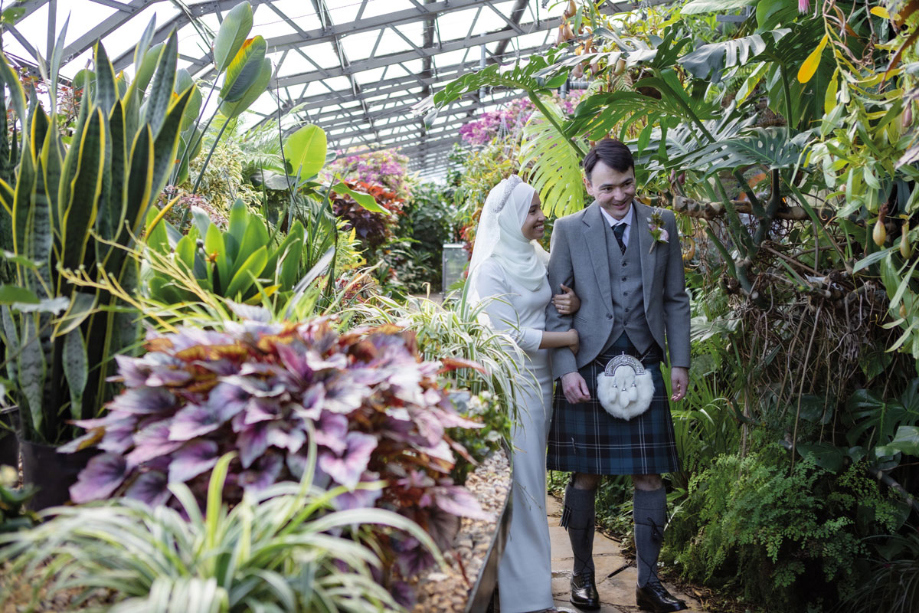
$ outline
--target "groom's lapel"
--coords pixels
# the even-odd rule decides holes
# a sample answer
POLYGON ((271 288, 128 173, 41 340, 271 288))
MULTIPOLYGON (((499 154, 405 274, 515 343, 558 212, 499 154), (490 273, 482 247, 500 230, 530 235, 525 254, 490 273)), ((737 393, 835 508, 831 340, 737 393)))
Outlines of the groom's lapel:
POLYGON ((600 211, 598 203, 593 202, 582 217, 583 225, 582 230, 586 240, 587 251, 593 265, 601 295, 608 305, 612 304, 609 268, 609 262, 606 239, 606 235, 609 229, 600 211))
POLYGON ((633 199, 634 217, 634 223, 631 232, 637 236, 642 274, 643 296, 646 313, 651 302, 652 278, 658 251, 655 247, 654 240, 649 228, 650 214, 650 208, 633 199))

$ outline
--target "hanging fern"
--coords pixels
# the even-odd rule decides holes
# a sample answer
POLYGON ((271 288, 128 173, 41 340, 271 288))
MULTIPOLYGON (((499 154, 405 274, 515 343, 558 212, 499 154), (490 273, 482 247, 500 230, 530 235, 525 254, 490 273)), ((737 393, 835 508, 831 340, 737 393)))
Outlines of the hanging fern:
MULTIPOLYGON (((539 192, 546 215, 562 216, 579 211, 584 207, 585 199, 582 181, 580 156, 567 140, 540 111, 535 111, 524 128, 521 155, 521 173, 534 188, 539 192)), ((562 112, 554 102, 543 101, 542 105, 546 112, 550 113, 556 124, 564 123, 562 112)))

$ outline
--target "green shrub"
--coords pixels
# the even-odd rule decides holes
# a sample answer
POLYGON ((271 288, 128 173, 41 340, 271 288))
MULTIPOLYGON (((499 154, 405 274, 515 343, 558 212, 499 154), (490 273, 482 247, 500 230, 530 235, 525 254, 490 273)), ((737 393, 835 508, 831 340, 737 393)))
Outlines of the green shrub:
POLYGON ((867 552, 861 537, 880 531, 894 531, 898 525, 897 504, 880 492, 876 483, 865 476, 861 464, 853 465, 837 476, 804 459, 790 469, 786 452, 776 443, 743 457, 735 454, 719 456, 710 468, 690 480, 688 498, 674 518, 667 536, 672 548, 670 553, 686 578, 717 587, 730 587, 742 593, 746 601, 760 603, 768 610, 800 610, 805 604, 818 607, 834 603, 853 590, 857 573, 853 561, 867 552))

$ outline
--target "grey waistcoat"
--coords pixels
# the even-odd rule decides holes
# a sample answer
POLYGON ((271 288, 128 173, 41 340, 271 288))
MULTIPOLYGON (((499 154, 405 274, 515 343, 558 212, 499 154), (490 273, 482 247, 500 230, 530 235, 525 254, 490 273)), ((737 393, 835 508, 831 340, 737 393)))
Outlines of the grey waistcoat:
POLYGON ((606 244, 610 264, 609 268, 613 306, 614 325, 603 351, 608 350, 624 331, 639 353, 644 353, 652 346, 654 340, 644 312, 642 274, 637 234, 634 227, 630 230, 630 238, 626 251, 622 254, 611 228, 606 232, 606 244))

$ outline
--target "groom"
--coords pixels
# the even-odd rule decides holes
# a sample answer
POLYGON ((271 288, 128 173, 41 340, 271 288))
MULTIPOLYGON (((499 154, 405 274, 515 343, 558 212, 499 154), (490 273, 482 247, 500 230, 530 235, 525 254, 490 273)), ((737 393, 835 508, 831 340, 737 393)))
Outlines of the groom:
POLYGON ((562 381, 557 385, 548 444, 548 469, 573 473, 566 490, 562 524, 568 531, 574 556, 570 602, 582 609, 599 609, 592 554, 595 494, 602 475, 631 475, 634 487, 633 519, 638 571, 636 601, 641 610, 665 612, 686 609, 685 603, 673 597, 658 580, 656 568, 667 518, 665 490, 660 475, 679 470, 670 410, 660 366, 665 347, 670 353, 672 401, 680 401, 686 395, 690 357, 690 310, 675 219, 671 211, 657 211, 635 201, 636 186, 633 155, 619 140, 603 139, 585 156, 586 187, 595 201, 584 210, 556 221, 553 231, 548 276, 551 288, 571 287, 581 299, 581 309, 573 316, 561 316, 550 302, 547 308, 546 331, 567 331, 573 326, 580 334, 580 349, 576 356, 568 348, 556 349, 553 355, 553 376, 562 381), (652 375, 656 390, 648 410, 628 421, 610 416, 597 400, 597 378, 611 358, 624 353, 637 357, 652 375))

